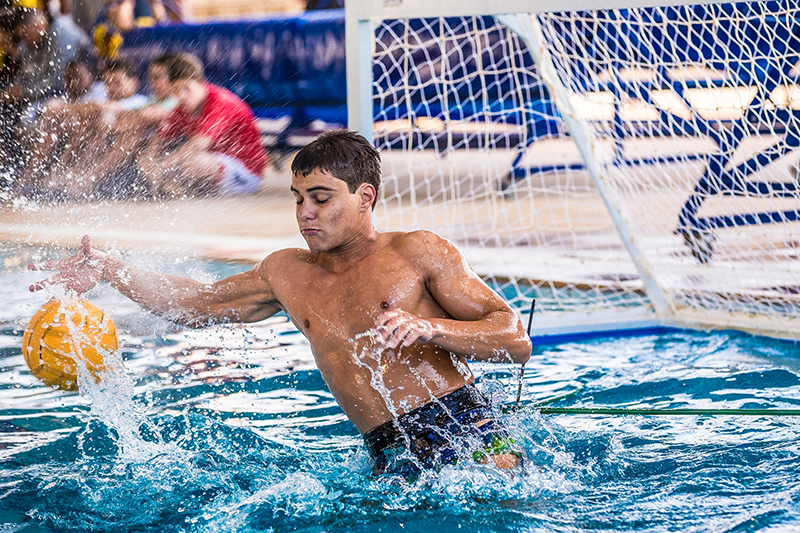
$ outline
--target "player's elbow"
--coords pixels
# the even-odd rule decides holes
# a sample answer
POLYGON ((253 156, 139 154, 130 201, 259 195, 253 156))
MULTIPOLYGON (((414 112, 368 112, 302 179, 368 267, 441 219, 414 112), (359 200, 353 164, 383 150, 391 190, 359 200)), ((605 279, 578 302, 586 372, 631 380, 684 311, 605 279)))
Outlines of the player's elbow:
POLYGON ((526 363, 530 358, 532 350, 532 343, 530 338, 523 327, 519 317, 512 311, 510 310, 501 314, 496 314, 495 317, 502 321, 502 325, 499 329, 502 333, 498 341, 503 347, 506 362, 510 359, 513 363, 526 363))
POLYGON ((532 351, 532 343, 528 335, 523 332, 522 334, 517 336, 517 337, 510 345, 508 349, 510 355, 514 363, 526 363, 530 358, 532 351))

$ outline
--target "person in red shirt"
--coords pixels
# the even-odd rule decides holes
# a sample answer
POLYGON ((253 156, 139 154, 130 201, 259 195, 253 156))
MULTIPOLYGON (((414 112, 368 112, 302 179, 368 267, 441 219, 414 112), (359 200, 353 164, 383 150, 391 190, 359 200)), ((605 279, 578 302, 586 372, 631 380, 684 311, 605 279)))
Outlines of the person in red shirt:
POLYGON ((149 182, 152 192, 157 196, 168 197, 215 194, 224 195, 240 195, 252 193, 258 189, 268 160, 261 143, 252 110, 239 98, 223 88, 208 83, 205 78, 202 63, 192 54, 177 54, 166 66, 173 93, 178 98, 178 106, 160 127, 155 137, 137 161, 139 172, 149 182))

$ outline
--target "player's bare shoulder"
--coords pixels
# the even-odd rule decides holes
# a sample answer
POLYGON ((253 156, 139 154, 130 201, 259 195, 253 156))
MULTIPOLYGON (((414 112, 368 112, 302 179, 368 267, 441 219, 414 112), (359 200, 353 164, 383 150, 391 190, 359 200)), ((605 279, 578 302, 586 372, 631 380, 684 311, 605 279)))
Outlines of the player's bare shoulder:
POLYGON ((462 266, 465 262, 463 256, 455 244, 433 232, 425 230, 419 230, 408 232, 398 232, 390 233, 393 248, 402 256, 412 261, 420 268, 427 270, 434 268, 443 268, 448 265, 453 266, 462 266))
POLYGON ((259 276, 267 280, 274 281, 290 276, 297 271, 299 267, 309 264, 312 260, 312 254, 307 250, 296 248, 287 248, 272 253, 262 260, 254 269, 259 276))

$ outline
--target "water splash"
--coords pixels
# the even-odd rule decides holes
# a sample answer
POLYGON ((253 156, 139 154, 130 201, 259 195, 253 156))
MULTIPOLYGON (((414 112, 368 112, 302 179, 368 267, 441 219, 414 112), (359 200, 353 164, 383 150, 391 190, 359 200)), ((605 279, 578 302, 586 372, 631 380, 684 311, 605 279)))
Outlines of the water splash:
MULTIPOLYGON (((46 389, 27 373, 20 350, 21 322, 7 309, 0 337, 0 387, 7 409, 0 414, 0 528, 65 532, 108 531, 174 532, 223 531, 393 532, 400 531, 536 531, 793 530, 800 524, 800 499, 797 492, 800 421, 784 418, 685 417, 681 418, 542 416, 527 410, 501 418, 515 435, 522 435, 529 461, 523 473, 510 477, 485 465, 465 464, 425 474, 413 485, 396 476, 371 476, 370 461, 358 434, 335 405, 317 370, 277 370, 281 357, 291 367, 302 351, 310 361, 310 351, 297 332, 278 331, 275 344, 250 351, 246 363, 254 368, 276 368, 247 380, 208 382, 166 351, 183 351, 176 334, 147 334, 147 322, 138 327, 136 340, 123 330, 127 385, 97 393, 104 406, 93 413, 95 398, 46 389), (125 416, 130 432, 117 433, 116 409, 133 409, 125 416)), ((800 398, 800 369, 795 346, 724 332, 711 334, 679 333, 630 339, 604 339, 540 347, 526 366, 523 405, 580 390, 557 405, 670 406, 746 406, 795 407, 800 398)), ((517 389, 515 365, 473 365, 482 390, 497 391, 492 400, 503 401, 517 389)), ((36 309, 41 302, 8 289, 17 310, 36 309)), ((211 347, 217 333, 185 339, 188 345, 211 347)), ((15 276, 3 287, 23 286, 15 276)), ((138 320, 132 312, 123 322, 138 320)))

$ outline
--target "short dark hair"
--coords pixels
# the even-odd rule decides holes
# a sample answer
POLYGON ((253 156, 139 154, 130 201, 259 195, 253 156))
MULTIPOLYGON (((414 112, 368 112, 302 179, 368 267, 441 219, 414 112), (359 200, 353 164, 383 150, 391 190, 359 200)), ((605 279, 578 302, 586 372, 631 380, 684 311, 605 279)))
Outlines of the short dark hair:
POLYGON ((354 193, 362 183, 372 184, 376 191, 376 197, 372 204, 374 208, 381 180, 380 154, 364 137, 356 132, 340 129, 323 132, 318 138, 300 150, 295 157, 291 166, 292 173, 301 176, 306 176, 316 170, 325 172, 346 183, 350 192, 354 193))
POLYGON ((14 32, 17 16, 17 15, 13 7, 3 5, 0 9, 0 31, 10 32, 14 32))
POLYGON ((78 67, 82 67, 86 69, 93 77, 97 77, 97 72, 94 66, 87 57, 85 53, 79 53, 75 58, 67 62, 65 66, 65 70, 78 67))
POLYGON ((138 72, 136 66, 128 58, 119 58, 107 61, 103 73, 116 72, 122 72, 129 77, 134 78, 138 78, 138 72))
POLYGON ((49 9, 42 9, 22 7, 17 9, 15 13, 14 27, 15 29, 25 25, 32 24, 38 16, 43 16, 47 22, 49 27, 54 22, 54 18, 49 9))
POLYGON ((186 79, 198 81, 205 81, 203 65, 199 58, 192 54, 186 53, 177 53, 168 61, 166 65, 170 82, 186 79))
POLYGON ((160 66, 168 69, 168 66, 179 54, 175 52, 165 52, 150 61, 149 66, 160 66))

